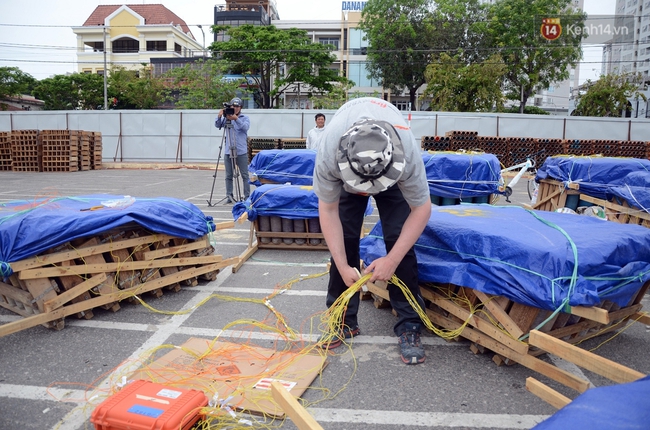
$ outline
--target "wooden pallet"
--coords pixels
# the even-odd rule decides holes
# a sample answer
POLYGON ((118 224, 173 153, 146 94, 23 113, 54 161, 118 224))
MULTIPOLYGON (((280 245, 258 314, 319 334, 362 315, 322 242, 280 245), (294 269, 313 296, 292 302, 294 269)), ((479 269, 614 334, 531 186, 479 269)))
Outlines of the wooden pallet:
POLYGON ((580 185, 576 183, 569 184, 569 188, 567 190, 564 184, 558 181, 546 179, 539 182, 538 199, 536 203, 532 205, 532 209, 547 211, 554 211, 560 208, 584 203, 589 204, 593 204, 604 208, 608 220, 619 223, 640 225, 646 227, 650 227, 650 214, 639 209, 631 207, 626 201, 618 200, 615 198, 609 201, 601 199, 584 194, 580 191, 580 185))
MULTIPOLYGON (((316 232, 310 231, 309 220, 305 219, 300 221, 304 223, 304 231, 300 232, 276 231, 270 231, 266 228, 260 228, 260 216, 253 222, 251 222, 248 243, 246 250, 239 257, 239 263, 233 266, 233 273, 236 273, 245 262, 259 249, 311 250, 327 250, 328 248, 323 235, 320 231, 320 224, 316 232)), ((246 212, 236 221, 241 224, 249 218, 246 212)))
MULTIPOLYGON (((640 372, 599 356, 595 354, 572 345, 567 344, 548 334, 535 330, 530 333, 529 344, 556 356, 609 379, 614 382, 619 383, 633 382, 646 376, 640 372)), ((559 409, 567 405, 572 400, 532 377, 527 377, 526 382, 527 390, 553 406, 559 409)), ((650 322, 650 318, 645 323, 650 322)))
MULTIPOLYGON (((595 307, 570 307, 570 313, 560 312, 548 319, 553 312, 520 304, 501 296, 492 296, 470 288, 451 285, 421 285, 421 294, 427 304, 425 311, 432 324, 437 327, 449 330, 457 330, 467 324, 462 330, 460 336, 472 342, 471 349, 475 354, 488 350, 494 353, 493 360, 497 365, 518 363, 580 392, 584 391, 589 387, 589 383, 536 357, 547 352, 527 341, 529 334, 534 330, 544 333, 567 345, 574 344, 589 338, 622 328, 631 320, 639 320, 642 298, 650 286, 650 282, 646 282, 630 299, 626 306, 620 307, 609 301, 605 301, 595 307)), ((373 294, 388 302, 389 296, 385 286, 367 282, 366 288, 373 294)))
MULTIPOLYGON (((208 280, 214 280, 221 269, 238 263, 238 257, 225 259, 220 255, 215 255, 207 236, 190 241, 163 234, 152 234, 140 228, 109 232, 99 236, 76 240, 34 257, 11 263, 12 273, 9 285, 0 281, 0 306, 12 311, 25 318, 0 326, 0 337, 38 325, 59 329, 64 328, 64 317, 74 315, 80 318, 93 318, 93 309, 102 308, 115 312, 120 309, 120 302, 148 292, 160 297, 164 291, 179 291, 184 281, 203 276, 208 280), (180 240, 182 245, 175 245, 175 240, 180 240)), ((234 227, 233 221, 216 224, 217 230, 234 227)))
POLYGON ((578 183, 573 183, 569 185, 569 188, 566 188, 564 183, 555 180, 545 179, 539 182, 538 194, 536 203, 532 205, 532 209, 547 211, 555 211, 559 208, 566 207, 568 199, 579 199, 580 193, 578 183))

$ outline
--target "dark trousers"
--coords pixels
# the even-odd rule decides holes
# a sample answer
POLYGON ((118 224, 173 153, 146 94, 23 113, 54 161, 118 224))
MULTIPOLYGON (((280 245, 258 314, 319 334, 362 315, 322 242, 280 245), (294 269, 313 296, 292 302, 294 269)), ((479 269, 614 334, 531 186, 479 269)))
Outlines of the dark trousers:
MULTIPOLYGON (((356 195, 342 191, 339 202, 339 216, 342 224, 345 248, 348 264, 352 267, 360 268, 360 255, 359 244, 364 215, 369 196, 356 195)), ((374 196, 379 213, 387 252, 391 250, 399 236, 403 225, 410 213, 410 209, 401 192, 396 185, 387 190, 374 196)), ((414 323, 421 327, 421 320, 419 316, 408 302, 400 288, 389 282, 388 288, 391 305, 398 315, 398 320, 394 327, 394 331, 397 336, 403 334, 405 323, 414 323)), ((420 295, 419 287, 416 255, 412 247, 397 267, 395 275, 406 285, 423 309, 424 303, 420 295)), ((330 273, 326 303, 329 308, 342 293, 348 288, 343 281, 333 259, 331 259, 330 273)), ((358 293, 351 298, 344 316, 344 324, 353 327, 358 324, 357 317, 360 297, 358 293)))
MULTIPOLYGON (((248 198, 250 194, 250 187, 248 167, 248 156, 246 154, 236 156, 235 161, 242 178, 243 192, 243 196, 244 200, 248 198)), ((226 196, 233 196, 233 176, 234 178, 233 161, 229 154, 224 154, 224 163, 226 175, 225 174, 226 196)), ((241 197, 240 195, 234 197, 236 198, 241 197)))

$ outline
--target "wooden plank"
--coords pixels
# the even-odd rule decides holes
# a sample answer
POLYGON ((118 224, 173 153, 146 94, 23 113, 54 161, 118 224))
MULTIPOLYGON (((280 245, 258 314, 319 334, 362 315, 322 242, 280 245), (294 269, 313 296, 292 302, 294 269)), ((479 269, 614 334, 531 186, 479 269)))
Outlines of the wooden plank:
POLYGON ((532 324, 540 310, 540 309, 521 304, 514 302, 509 314, 515 324, 525 333, 529 331, 532 325, 532 324))
POLYGON ((239 255, 239 262, 232 267, 232 273, 236 273, 241 267, 258 249, 258 243, 256 240, 253 246, 246 247, 248 248, 243 252, 243 253, 239 255))
POLYGON ((62 266, 51 268, 41 268, 25 270, 19 273, 19 279, 37 279, 67 275, 81 275, 105 272, 116 272, 122 270, 142 270, 152 268, 193 265, 218 263, 224 259, 219 255, 212 256, 163 259, 144 261, 129 261, 116 263, 88 264, 81 266, 72 266, 68 267, 62 266))
POLYGON ((565 396, 534 378, 529 376, 526 380, 526 389, 533 394, 558 409, 562 408, 571 402, 571 399, 565 396))
POLYGON ((37 305, 40 312, 44 312, 43 305, 44 301, 55 298, 57 296, 57 292, 50 279, 44 277, 40 279, 32 279, 24 281, 29 293, 35 298, 33 299, 37 305))
POLYGON ((234 228, 235 226, 235 222, 233 221, 225 221, 223 222, 215 223, 215 231, 221 230, 223 229, 234 228))
MULTIPOLYGON (((103 254, 94 254, 86 257, 83 261, 86 264, 105 264, 106 260, 103 254)), ((97 287, 96 290, 101 294, 107 294, 113 291, 113 282, 106 282, 102 281, 97 287)), ((101 306, 105 309, 115 312, 121 308, 118 301, 101 306)), ((98 237, 92 237, 81 245, 84 246, 96 246, 100 244, 98 237)), ((114 280, 113 275, 104 273, 108 279, 109 277, 114 280)), ((148 246, 147 244, 142 246, 148 246)))
POLYGON ((507 332, 511 334, 516 339, 520 338, 524 333, 517 325, 515 322, 499 304, 497 300, 497 296, 488 295, 480 291, 476 290, 474 292, 479 299, 483 304, 491 313, 503 326, 507 332))
POLYGON ((603 207, 614 211, 618 213, 623 214, 633 215, 636 217, 646 220, 650 220, 650 214, 644 212, 639 209, 627 207, 620 205, 604 200, 595 198, 587 195, 581 194, 580 199, 603 207))
POLYGON ((35 313, 31 311, 31 308, 27 308, 30 310, 26 310, 25 308, 21 308, 11 304, 0 301, 0 306, 9 310, 15 313, 24 317, 30 317, 34 315, 35 313))
POLYGON ((0 282, 0 295, 8 297, 14 300, 22 303, 28 306, 32 306, 33 298, 32 294, 27 291, 17 288, 7 284, 0 282))
POLYGON ((82 282, 68 290, 60 294, 55 298, 48 300, 44 302, 44 311, 49 312, 62 306, 68 302, 98 285, 108 279, 105 273, 101 273, 82 282))
POLYGON ((534 330, 530 332, 529 343, 570 362, 619 383, 623 383, 632 382, 646 376, 642 373, 605 358, 599 356, 541 332, 534 330))
MULTIPOLYGON (((573 374, 528 354, 520 354, 508 348, 504 345, 492 339, 478 331, 467 326, 465 326, 461 332, 461 336, 522 365, 581 393, 585 391, 590 387, 589 382, 573 374)), ((431 321, 435 324, 451 330, 455 330, 461 327, 459 323, 427 309, 426 312, 431 321)))
POLYGON ((456 317, 467 322, 481 332, 520 354, 526 354, 528 351, 528 346, 527 344, 509 336, 485 319, 475 317, 470 312, 448 300, 436 293, 426 288, 421 288, 421 293, 422 297, 432 302, 456 317))
POLYGON ((636 312, 636 313, 630 316, 630 319, 635 321, 646 325, 650 325, 650 315, 644 312, 643 313, 639 312, 636 312))
POLYGON ((174 246, 165 248, 161 248, 156 250, 145 251, 142 255, 144 260, 150 260, 159 258, 166 257, 178 254, 182 252, 190 251, 200 249, 207 247, 209 244, 207 237, 203 237, 203 238, 196 241, 179 246, 174 246))
POLYGON ((591 307, 573 306, 570 308, 571 314, 577 315, 584 318, 604 324, 609 324, 610 320, 608 311, 604 309, 596 307, 591 307))
POLYGON ((305 410, 289 391, 285 389, 281 383, 277 381, 272 381, 271 383, 272 397, 285 413, 289 416, 296 427, 300 430, 323 430, 322 426, 305 410))
POLYGON ((231 258, 218 263, 202 266, 181 271, 174 275, 159 278, 144 284, 139 284, 131 288, 114 292, 106 295, 102 295, 82 302, 62 307, 47 313, 34 315, 29 317, 0 326, 0 337, 10 334, 45 323, 74 314, 81 311, 101 306, 117 300, 122 300, 128 295, 136 295, 178 282, 179 280, 197 276, 201 274, 220 269, 236 263, 238 258, 231 258))
POLYGON ((136 246, 147 243, 152 243, 165 240, 170 240, 172 236, 161 234, 144 237, 122 240, 84 248, 80 248, 70 251, 61 252, 34 257, 9 264, 14 272, 19 272, 27 269, 45 266, 45 265, 59 263, 66 261, 111 251, 119 249, 123 249, 136 246))
MULTIPOLYGON (((588 329, 600 326, 601 324, 595 321, 586 320, 571 325, 567 325, 561 328, 555 329, 546 334, 562 339, 588 329)), ((636 312, 641 309, 642 305, 640 304, 636 304, 619 310, 610 312, 610 320, 615 321, 618 319, 624 319, 628 318, 636 312)), ((574 343, 572 339, 569 343, 574 343)))

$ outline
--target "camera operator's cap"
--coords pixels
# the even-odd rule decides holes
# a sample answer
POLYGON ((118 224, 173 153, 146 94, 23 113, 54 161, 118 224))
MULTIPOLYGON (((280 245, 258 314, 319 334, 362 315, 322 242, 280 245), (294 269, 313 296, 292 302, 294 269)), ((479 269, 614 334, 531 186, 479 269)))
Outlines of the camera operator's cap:
POLYGON ((236 97, 230 101, 230 103, 232 106, 236 106, 241 107, 242 105, 242 100, 240 98, 236 97))
POLYGON ((342 179, 350 190, 356 192, 374 195, 386 190, 393 185, 400 179, 405 165, 403 145, 399 135, 391 123, 380 120, 365 119, 356 122, 341 137, 337 154, 337 160, 342 179))

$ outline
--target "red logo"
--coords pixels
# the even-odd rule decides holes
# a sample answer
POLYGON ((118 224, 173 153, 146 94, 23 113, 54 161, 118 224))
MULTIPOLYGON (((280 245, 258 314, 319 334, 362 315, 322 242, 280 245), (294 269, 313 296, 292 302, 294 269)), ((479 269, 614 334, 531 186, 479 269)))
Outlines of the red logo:
POLYGON ((542 20, 542 24, 540 29, 542 37, 548 40, 555 40, 559 38, 562 33, 562 27, 560 23, 560 18, 547 18, 542 20))

